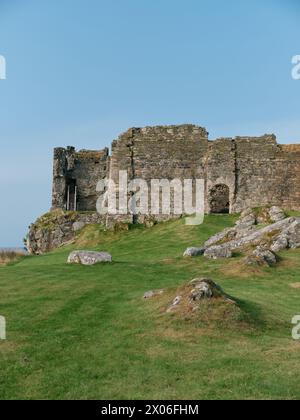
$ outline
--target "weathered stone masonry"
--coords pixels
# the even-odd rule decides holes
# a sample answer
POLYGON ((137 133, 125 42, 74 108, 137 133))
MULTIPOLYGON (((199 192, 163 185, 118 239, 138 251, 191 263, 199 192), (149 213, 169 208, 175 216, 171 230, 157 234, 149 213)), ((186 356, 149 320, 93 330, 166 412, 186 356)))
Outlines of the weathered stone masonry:
MULTIPOLYGON (((255 207, 267 205, 278 205, 288 209, 300 210, 300 145, 278 145, 274 135, 265 135, 261 137, 247 137, 225 138, 209 141, 206 129, 193 125, 163 126, 130 129, 113 142, 111 157, 107 148, 101 151, 84 151, 76 152, 73 147, 54 149, 54 175, 52 209, 66 209, 82 211, 95 211, 97 198, 96 185, 100 179, 111 178, 118 186, 119 170, 127 171, 129 180, 139 178, 149 181, 153 179, 205 179, 205 206, 207 212, 238 212, 248 207, 255 207)), ((130 221, 130 217, 124 218, 130 221)))
POLYGON ((109 148, 99 151, 89 151, 83 150, 78 152, 72 147, 68 147, 67 149, 57 148, 54 151, 54 159, 52 209, 64 209, 82 211, 96 211, 96 205, 97 195, 96 188, 97 182, 107 177, 109 173, 109 148))

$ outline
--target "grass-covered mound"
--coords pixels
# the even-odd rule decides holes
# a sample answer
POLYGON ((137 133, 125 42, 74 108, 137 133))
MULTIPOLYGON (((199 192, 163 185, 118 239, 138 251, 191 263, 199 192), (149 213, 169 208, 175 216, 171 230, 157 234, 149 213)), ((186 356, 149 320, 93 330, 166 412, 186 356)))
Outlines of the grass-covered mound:
POLYGON ((200 245, 213 234, 234 224, 236 216, 208 216, 202 226, 187 227, 181 220, 155 226, 151 229, 139 228, 120 233, 105 232, 99 227, 87 226, 78 238, 76 244, 42 256, 26 258, 11 266, 0 267, 0 315, 5 316, 7 323, 7 341, 0 342, 0 398, 131 399, 135 398, 154 399, 288 398, 293 399, 300 398, 300 380, 298 370, 300 343, 291 339, 291 318, 300 312, 300 290, 294 286, 299 283, 300 249, 281 253, 281 262, 275 268, 261 268, 258 273, 239 267, 240 255, 232 260, 211 261, 204 258, 186 259, 181 256, 188 246, 200 245), (238 323, 231 328, 224 328, 221 322, 190 322, 159 311, 160 303, 156 300, 145 302, 142 297, 147 290, 179 288, 196 277, 212 278, 226 293, 236 298, 241 309, 251 321, 251 328, 238 323), (110 265, 98 265, 91 267, 73 266, 66 263, 70 251, 80 248, 112 253, 114 262, 110 265))
POLYGON ((164 324, 164 327, 181 333, 192 332, 197 336, 208 333, 210 331, 217 331, 226 330, 235 333, 237 330, 245 332, 252 333, 256 330, 255 319, 252 315, 247 313, 242 304, 226 301, 222 299, 218 299, 210 301, 208 300, 203 301, 197 310, 191 311, 190 305, 186 305, 186 300, 173 311, 168 313, 168 308, 171 302, 170 297, 173 297, 169 291, 165 296, 160 296, 154 299, 150 302, 145 302, 148 312, 151 307, 152 316, 157 318, 157 328, 160 329, 164 324))
POLYGON ((146 293, 144 297, 148 305, 152 305, 154 311, 159 311, 162 315, 160 322, 167 322, 181 324, 183 330, 190 325, 197 326, 199 332, 209 327, 234 329, 245 328, 252 328, 251 319, 236 300, 232 297, 227 295, 212 279, 194 279, 176 289, 174 288, 146 293), (150 293, 150 298, 146 297, 150 293))

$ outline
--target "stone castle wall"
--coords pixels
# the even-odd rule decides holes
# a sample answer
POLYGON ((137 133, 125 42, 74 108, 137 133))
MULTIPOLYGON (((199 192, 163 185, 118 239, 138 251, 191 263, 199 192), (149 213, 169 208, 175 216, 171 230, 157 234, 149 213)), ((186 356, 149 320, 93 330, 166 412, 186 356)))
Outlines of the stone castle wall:
MULTIPOLYGON (((224 138, 209 142, 207 131, 203 128, 192 125, 162 126, 130 129, 113 142, 111 157, 107 148, 101 151, 84 151, 76 152, 74 148, 55 149, 54 156, 53 209, 66 209, 68 196, 71 203, 71 211, 74 198, 74 186, 76 186, 76 211, 95 211, 98 194, 96 190, 97 181, 110 177, 118 186, 119 170, 127 171, 129 180, 141 178, 148 182, 152 179, 205 179, 205 210, 211 212, 218 208, 216 204, 222 194, 223 205, 225 205, 224 192, 228 194, 228 211, 237 213, 247 207, 256 207, 266 205, 279 205, 288 209, 300 210, 300 145, 278 145, 274 134, 255 138, 248 137, 224 138)), ((124 216, 124 221, 132 221, 132 217, 124 216)))
MULTIPOLYGON (((148 127, 140 129, 131 129, 121 135, 117 141, 113 142, 110 169, 110 177, 118 186, 119 170, 127 171, 128 179, 142 179, 147 182, 150 190, 150 181, 153 179, 166 179, 170 181, 177 179, 204 179, 204 172, 205 158, 208 146, 208 134, 205 129, 190 125, 182 126, 156 127, 148 127)), ((156 219, 164 219, 169 217, 162 214, 160 216, 156 215, 156 219)), ((172 199, 175 191, 171 190, 171 205, 173 200, 172 199)), ((138 221, 143 222, 143 218, 139 216, 138 221)))
POLYGON ((252 139, 240 138, 236 138, 237 150, 237 195, 234 207, 237 210, 247 207, 254 207, 271 204, 281 206, 288 209, 300 210, 300 204, 299 198, 300 188, 299 179, 300 161, 300 145, 295 145, 290 154, 286 146, 278 145, 275 136, 263 136, 265 137, 252 139))
POLYGON ((74 147, 69 147, 66 149, 58 148, 54 150, 53 192, 52 201, 52 209, 67 209, 67 203, 68 187, 70 187, 71 196, 68 210, 87 211, 95 211, 96 207, 96 201, 98 197, 96 190, 96 186, 99 181, 108 177, 109 171, 109 148, 99 151, 82 151, 76 152, 74 147), (75 197, 75 186, 76 188, 76 209, 74 205, 75 197))

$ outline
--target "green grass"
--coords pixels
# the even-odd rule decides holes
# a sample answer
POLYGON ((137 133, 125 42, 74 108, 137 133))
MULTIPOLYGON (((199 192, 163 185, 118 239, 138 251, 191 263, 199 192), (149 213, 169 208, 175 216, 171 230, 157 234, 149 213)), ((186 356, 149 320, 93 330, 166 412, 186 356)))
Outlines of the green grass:
POLYGON ((300 343, 291 339, 291 318, 300 312, 300 290, 289 286, 299 281, 300 251, 283 252, 281 263, 275 268, 267 268, 257 272, 247 272, 239 266, 239 258, 227 261, 209 261, 202 257, 194 259, 183 259, 182 254, 186 247, 200 245, 214 233, 234 224, 235 216, 209 216, 200 227, 186 227, 182 220, 158 225, 150 229, 136 229, 120 233, 103 232, 101 228, 88 226, 78 239, 77 247, 112 252, 114 264, 89 267, 67 265, 66 260, 71 247, 39 257, 27 257, 12 265, 0 268, 0 314, 7 319, 7 341, 0 342, 0 399, 268 399, 300 399, 300 378, 298 374, 300 343), (161 312, 157 300, 143 301, 142 296, 148 290, 164 288, 177 288, 193 278, 209 276, 221 285, 227 293, 238 299, 242 308, 251 318, 252 324, 248 327, 234 325, 193 323, 161 312))

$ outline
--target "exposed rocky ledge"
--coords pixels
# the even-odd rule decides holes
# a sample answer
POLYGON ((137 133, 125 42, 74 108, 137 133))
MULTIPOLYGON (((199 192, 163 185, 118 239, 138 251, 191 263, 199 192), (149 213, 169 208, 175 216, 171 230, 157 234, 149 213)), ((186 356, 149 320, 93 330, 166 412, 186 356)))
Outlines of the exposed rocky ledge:
POLYGON ((200 249, 205 257, 213 259, 232 258, 234 251, 240 251, 244 252, 248 255, 244 260, 245 264, 254 265, 266 265, 271 266, 275 265, 278 259, 276 254, 285 249, 295 249, 300 247, 300 217, 287 217, 283 211, 277 207, 273 207, 257 210, 248 209, 242 213, 241 217, 237 222, 235 227, 226 229, 210 238, 202 247, 196 248, 189 248, 185 251, 184 256, 195 256, 200 255, 200 249))
POLYGON ((29 227, 29 231, 27 239, 27 248, 30 253, 37 255, 45 253, 67 244, 72 243, 76 237, 76 233, 82 229, 87 225, 94 224, 104 224, 105 222, 104 217, 95 212, 68 212, 60 210, 58 210, 45 214, 29 227))

